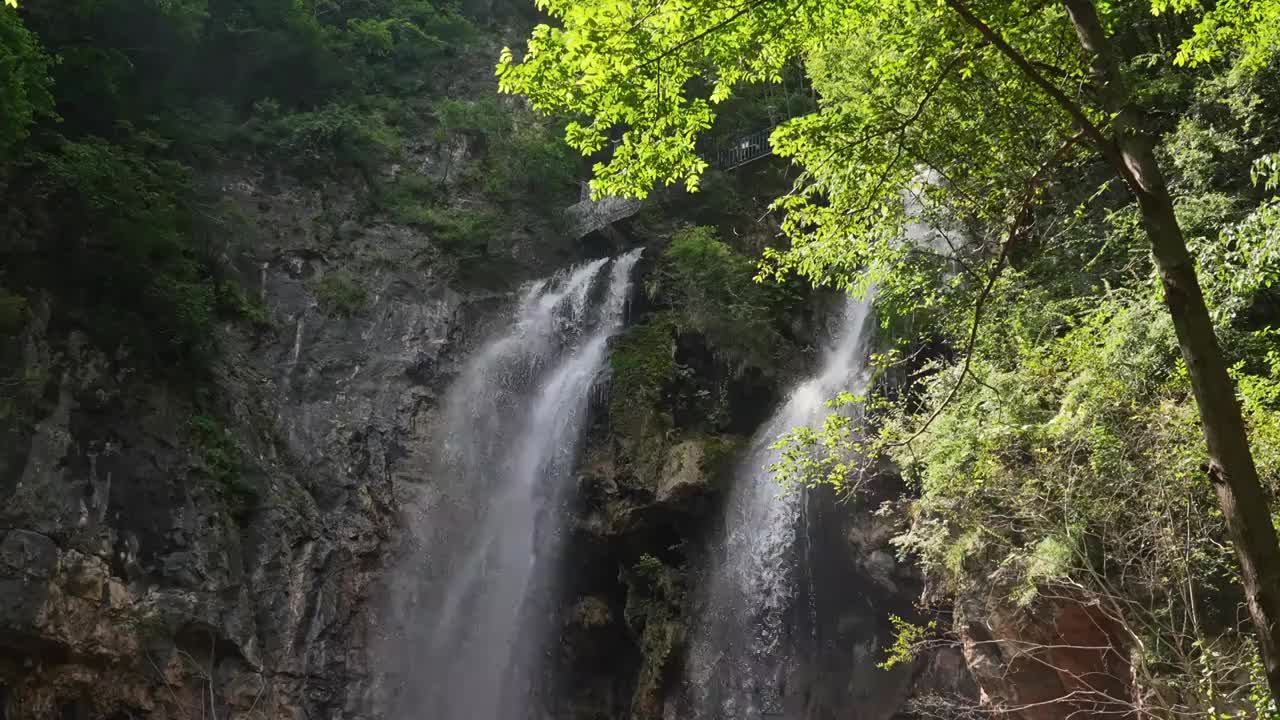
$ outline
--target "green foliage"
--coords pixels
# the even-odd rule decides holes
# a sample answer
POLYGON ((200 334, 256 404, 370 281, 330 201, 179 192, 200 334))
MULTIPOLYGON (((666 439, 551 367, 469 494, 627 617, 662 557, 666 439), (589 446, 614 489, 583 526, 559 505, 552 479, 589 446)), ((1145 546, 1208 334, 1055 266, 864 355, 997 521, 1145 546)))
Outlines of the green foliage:
POLYGON ((750 259, 736 252, 718 238, 715 228, 701 226, 684 228, 675 234, 664 256, 658 283, 671 296, 678 330, 698 332, 706 336, 710 343, 731 360, 771 369, 787 346, 777 330, 777 313, 786 307, 791 298, 782 288, 772 284, 759 284, 754 281, 754 264, 750 259))
MULTIPOLYGON (((1172 325, 1160 303, 1148 293, 1116 290, 1096 298, 1051 298, 1036 277, 1010 272, 992 298, 1001 321, 983 327, 968 366, 937 361, 925 367, 920 396, 907 403, 872 397, 878 417, 874 434, 837 414, 819 431, 798 430, 784 441, 783 478, 848 485, 860 465, 849 458, 889 456, 919 491, 910 522, 894 542, 917 559, 940 586, 959 596, 986 595, 993 586, 1018 605, 1033 605, 1045 591, 1137 599, 1157 590, 1168 602, 1156 608, 1128 604, 1122 618, 1155 654, 1145 660, 1180 678, 1200 676, 1200 662, 1212 662, 1213 692, 1228 692, 1240 678, 1231 676, 1242 662, 1234 651, 1216 658, 1200 658, 1197 634, 1175 632, 1170 624, 1194 614, 1203 630, 1235 649, 1239 641, 1232 604, 1205 600, 1226 595, 1238 569, 1202 465, 1207 461, 1186 374, 1178 355, 1172 325)), ((1271 330, 1230 335, 1229 352, 1243 354, 1236 373, 1260 473, 1273 493, 1280 488, 1280 336, 1271 330)))
POLYGON ((929 638, 937 632, 937 621, 930 621, 924 625, 916 625, 896 615, 891 614, 889 618, 894 630, 894 644, 887 650, 886 659, 878 664, 881 669, 888 670, 900 664, 913 662, 921 647, 929 638))
POLYGON ((488 246, 501 225, 501 218, 492 211, 482 207, 454 206, 444 205, 443 188, 431 179, 418 175, 402 175, 383 188, 376 201, 379 208, 391 222, 420 227, 427 231, 431 240, 453 257, 464 260, 476 258, 488 254, 488 246))
MULTIPOLYGON (((593 190, 598 194, 644 195, 656 184, 678 182, 696 185, 706 163, 696 154, 696 137, 711 127, 715 108, 744 84, 779 83, 789 63, 801 58, 820 98, 819 111, 781 126, 772 138, 776 153, 795 158, 804 169, 795 190, 779 200, 792 246, 765 255, 771 274, 797 273, 818 283, 845 286, 889 279, 907 252, 896 240, 907 221, 901 195, 903 187, 961 204, 975 220, 1003 224, 1007 207, 1025 192, 1025 180, 1069 132, 1065 119, 1046 97, 942 3, 804 3, 798 6, 752 6, 749 11, 687 0, 652 8, 629 2, 603 9, 582 0, 548 0, 543 6, 563 27, 537 27, 522 62, 505 50, 498 67, 502 90, 526 95, 538 110, 582 112, 588 119, 567 127, 568 144, 588 154, 603 150, 614 127, 627 130, 608 162, 597 165, 593 190), (920 164, 947 169, 948 184, 925 185, 917 179, 920 164)), ((1059 5, 988 4, 982 10, 1015 46, 1055 69, 1069 89, 1085 72, 1059 5)))
POLYGON ((511 111, 496 98, 491 97, 474 100, 445 99, 435 107, 435 113, 438 123, 439 140, 443 140, 452 135, 461 134, 483 139, 494 138, 511 131, 513 127, 513 117, 511 111))
POLYGON ((52 99, 49 93, 49 59, 34 36, 22 24, 16 12, 0 8, 0 159, 6 159, 13 146, 25 139, 31 124, 39 117, 52 113, 52 99))
POLYGON ((1256 159, 1250 171, 1252 180, 1255 185, 1263 185, 1267 191, 1280 190, 1280 152, 1268 154, 1256 159))
MULTIPOLYGON (((717 109, 744 85, 781 83, 789 62, 801 60, 820 99, 818 111, 783 124, 771 138, 776 153, 796 160, 804 169, 793 191, 777 201, 792 245, 765 253, 765 270, 772 275, 798 274, 815 282, 863 290, 872 283, 910 286, 910 246, 897 242, 908 222, 901 194, 906 187, 925 200, 924 211, 942 207, 970 229, 996 230, 1023 200, 1029 179, 1074 130, 1061 108, 944 3, 890 2, 818 2, 742 9, 684 0, 652 8, 633 0, 604 7, 582 0, 546 0, 541 4, 558 24, 535 28, 523 59, 505 49, 497 66, 502 90, 526 95, 540 111, 582 113, 587 119, 568 125, 568 143, 586 154, 601 152, 614 129, 626 130, 608 161, 596 165, 595 194, 644 195, 656 185, 681 181, 694 186, 707 167, 697 154, 696 138, 710 128, 717 109), (919 177, 921 165, 945 176, 945 182, 919 177)), ((1017 50, 1051 71, 1058 90, 1100 123, 1103 115, 1088 90, 1086 61, 1060 3, 978 3, 975 12, 1017 50)), ((1149 2, 1100 3, 1104 23, 1124 34, 1117 40, 1148 59, 1182 38, 1160 38, 1171 26, 1153 24, 1149 2)), ((1243 38, 1272 36, 1271 0, 1218 3, 1213 22, 1241 30, 1223 42, 1266 48, 1243 38)), ((1147 82, 1169 84, 1158 61, 1134 68, 1139 96, 1147 82)), ((1176 0, 1180 10, 1189 9, 1192 0, 1176 0)))
POLYGON ((558 134, 542 124, 524 123, 496 142, 485 162, 485 188, 491 195, 500 199, 526 198, 538 203, 549 205, 557 211, 561 205, 574 199, 579 162, 558 134))
MULTIPOLYGON (((1211 9, 1201 15, 1193 36, 1183 42, 1176 57, 1178 64, 1198 65, 1239 52, 1242 66, 1253 71, 1260 68, 1280 53, 1280 3, 1276 0, 1221 0, 1211 4, 1211 9)), ((1179 12, 1202 11, 1200 0, 1152 0, 1152 8, 1157 14, 1171 10, 1179 12)))
POLYGON ((467 258, 485 254, 489 242, 498 225, 498 218, 492 211, 463 208, 427 208, 419 221, 430 230, 432 239, 457 257, 467 258))
POLYGON ((257 329, 269 329, 272 325, 267 308, 260 298, 248 296, 240 287, 233 283, 224 281, 218 286, 217 293, 218 305, 223 314, 232 318, 245 320, 257 329))
POLYGON ((303 170, 330 171, 343 167, 357 167, 369 170, 401 154, 403 142, 397 130, 389 125, 382 111, 377 108, 331 103, 312 111, 284 113, 276 101, 265 100, 258 103, 249 130, 251 140, 267 157, 275 159, 285 165, 303 170))
POLYGON ((786 488, 828 485, 844 494, 857 488, 863 478, 862 458, 856 451, 860 436, 855 418, 843 409, 867 403, 867 398, 843 392, 827 402, 831 410, 820 428, 801 426, 788 432, 773 445, 780 457, 770 467, 777 481, 786 488))
POLYGON ((635 410, 649 410, 661 399, 675 378, 677 368, 675 360, 675 324, 672 316, 664 314, 655 317, 643 324, 634 326, 626 331, 611 348, 611 406, 610 413, 615 423, 621 423, 635 410))
POLYGON ((669 581, 666 567, 661 560, 650 554, 642 554, 633 567, 631 571, 636 579, 652 586, 657 586, 669 581))
POLYGON ((655 556, 646 553, 640 556, 634 564, 625 568, 621 574, 621 579, 628 588, 624 617, 629 627, 638 633, 650 622, 665 622, 677 612, 684 597, 683 583, 679 571, 668 566, 655 556))
POLYGON ((357 314, 366 307, 368 300, 368 293, 356 276, 346 271, 333 271, 325 274, 309 283, 311 290, 326 313, 346 317, 357 314))
MULTIPOLYGON (((818 430, 797 430, 782 442, 781 480, 855 488, 873 458, 890 458, 919 489, 911 524, 896 540, 941 584, 959 597, 990 593, 993 585, 1019 605, 1062 592, 1126 601, 1122 618, 1151 652, 1145 661, 1176 683, 1201 677, 1201 662, 1210 663, 1209 684, 1218 695, 1240 691, 1241 635, 1230 589, 1239 571, 1203 468, 1206 459, 1198 418, 1170 321, 1153 284, 1139 213, 1086 165, 1071 162, 1052 169, 1050 196, 1035 209, 1043 237, 1028 239, 992 290, 966 362, 975 298, 987 279, 995 249, 1008 230, 981 199, 959 198, 949 158, 944 190, 918 181, 909 187, 922 199, 921 218, 937 227, 964 227, 947 260, 912 248, 893 247, 894 233, 885 234, 888 256, 863 257, 871 275, 846 274, 837 260, 850 245, 794 244, 776 265, 840 285, 880 280, 877 303, 883 329, 909 333, 910 344, 878 357, 884 374, 927 341, 944 350, 913 361, 907 386, 881 386, 868 398, 842 397, 835 405, 866 401, 872 428, 836 413, 818 430), (1211 655, 1196 644, 1207 635, 1232 651, 1211 655), (1153 591, 1169 601, 1163 608, 1141 604, 1153 591), (1174 629, 1192 616, 1200 623, 1194 633, 1174 629)), ((1280 142, 1272 116, 1280 101, 1272 86, 1229 71, 1192 80, 1139 67, 1133 77, 1173 118, 1158 128, 1182 227, 1194 252, 1227 355, 1238 360, 1235 372, 1259 470, 1271 493, 1280 487, 1280 375, 1277 371, 1274 282, 1277 276, 1275 200, 1258 196, 1270 174, 1267 150, 1280 142)), ((858 94, 838 95, 849 70, 841 65, 819 89, 834 102, 863 103, 858 94)))
POLYGON ((1077 553, 1068 543, 1057 537, 1048 536, 1040 539, 1030 550, 1026 558, 1021 587, 1015 591, 1014 599, 1017 604, 1024 607, 1030 606, 1037 599, 1041 587, 1067 579, 1077 553))
POLYGON ((733 470, 733 461, 736 457, 741 444, 739 439, 731 436, 715 435, 705 438, 703 446, 704 450, 700 469, 706 477, 716 480, 726 477, 733 470))
POLYGON ((196 415, 190 419, 188 426, 193 445, 192 461, 194 470, 217 483, 232 503, 242 509, 256 501, 258 494, 258 487, 244 476, 244 462, 242 453, 225 427, 215 419, 207 415, 196 415))
MULTIPOLYGON (((266 313, 231 286, 222 267, 229 248, 216 245, 230 234, 207 226, 225 213, 210 206, 195 169, 248 151, 310 179, 378 168, 402 154, 405 134, 421 127, 422 103, 440 91, 450 74, 432 70, 449 63, 475 39, 474 27, 451 4, 434 0, 371 0, 359 3, 302 3, 260 0, 134 2, 130 0, 95 0, 70 4, 36 3, 0 15, 0 184, 24 231, 7 233, 0 245, 0 263, 37 287, 54 291, 58 309, 106 347, 124 346, 156 368, 172 367, 181 372, 204 367, 216 349, 216 320, 230 318, 265 325, 266 313)), ((480 232, 478 225, 446 212, 436 223, 453 240, 480 232)))
POLYGON ((404 224, 427 224, 426 208, 440 200, 442 190, 439 184, 426 176, 415 174, 401 174, 379 188, 375 201, 380 210, 388 215, 393 222, 404 224))
POLYGON ((151 156, 145 146, 123 146, 97 137, 78 142, 62 142, 56 149, 34 156, 40 167, 32 187, 38 199, 59 209, 59 235, 49 240, 48 254, 33 259, 49 282, 84 293, 89 330, 108 340, 127 339, 134 347, 157 359, 197 362, 214 349, 215 289, 205 249, 192 242, 188 201, 191 186, 187 168, 178 163, 151 156))
POLYGON ((444 142, 465 137, 471 144, 485 147, 484 161, 477 170, 484 191, 496 200, 509 201, 516 199, 529 200, 541 206, 563 202, 572 196, 579 164, 554 126, 537 118, 523 108, 491 98, 478 100, 445 100, 436 107, 437 140, 444 142))

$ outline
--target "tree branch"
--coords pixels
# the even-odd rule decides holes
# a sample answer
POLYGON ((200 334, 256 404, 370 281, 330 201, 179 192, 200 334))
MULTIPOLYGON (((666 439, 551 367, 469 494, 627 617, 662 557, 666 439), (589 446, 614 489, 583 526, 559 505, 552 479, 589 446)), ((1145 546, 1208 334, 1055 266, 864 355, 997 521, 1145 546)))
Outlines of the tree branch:
POLYGON ((1071 99, 1059 88, 1047 79, 1025 56, 1012 46, 998 33, 974 14, 962 0, 944 0, 947 6, 957 13, 965 22, 975 29, 1021 70, 1028 79, 1046 93, 1070 116, 1081 133, 1091 141, 1107 161, 1125 180, 1132 180, 1132 173, 1128 168, 1117 145, 1105 135, 1101 129, 1087 117, 1080 105, 1071 99))
POLYGON ((634 69, 638 72, 653 64, 706 37, 732 24, 746 15, 756 7, 764 4, 770 0, 750 0, 738 11, 724 20, 716 23, 691 37, 661 52, 657 55, 646 60, 634 69))
POLYGON ((905 440, 890 444, 894 446, 908 445, 925 433, 935 419, 953 402, 964 383, 966 376, 971 375, 971 364, 977 337, 986 303, 1003 269, 1013 245, 1030 227, 1036 199, 1039 194, 1044 177, 1048 170, 1065 158, 1066 154, 1082 138, 1082 132, 1066 140, 1051 159, 1045 162, 1028 181, 1028 190, 1022 205, 1012 223, 1006 240, 1003 244, 995 265, 974 306, 974 314, 964 353, 964 362, 959 376, 946 397, 933 411, 918 430, 905 440))

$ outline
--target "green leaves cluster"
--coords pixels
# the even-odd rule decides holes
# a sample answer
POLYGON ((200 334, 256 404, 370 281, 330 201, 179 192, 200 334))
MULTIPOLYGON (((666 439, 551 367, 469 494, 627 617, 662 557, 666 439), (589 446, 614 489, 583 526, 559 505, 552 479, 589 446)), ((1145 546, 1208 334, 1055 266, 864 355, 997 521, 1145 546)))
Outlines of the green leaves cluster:
POLYGON ((349 272, 339 271, 324 275, 310 283, 311 289, 324 310, 329 314, 346 317, 354 315, 364 309, 368 301, 368 293, 358 278, 349 272))
POLYGON ((894 631, 895 640, 893 645, 888 651, 885 660, 877 665, 882 669, 888 670, 900 664, 913 662, 924 643, 937 633, 937 621, 930 621, 924 625, 916 625, 896 615, 890 615, 890 621, 894 631))
POLYGON ((1213 4, 1202 3, 1198 0, 1153 0, 1152 7, 1157 14, 1165 12, 1201 13, 1193 35, 1182 44, 1175 59, 1179 64, 1197 65, 1230 56, 1239 50, 1242 67, 1249 70, 1259 70, 1280 51, 1280 3, 1275 0, 1221 0, 1213 4), (1204 5, 1210 5, 1210 9, 1205 12, 1204 5))
POLYGON ((0 160, 6 159, 12 147, 26 138, 31 125, 37 118, 51 113, 53 103, 49 91, 49 58, 35 37, 23 25, 16 12, 0 8, 0 48, 4 48, 4 55, 0 57, 0 160))
POLYGON ((435 109, 438 139, 446 142, 463 140, 484 150, 484 161, 474 170, 475 178, 489 196, 500 201, 530 201, 543 206, 563 205, 575 201, 579 162, 561 138, 561 128, 536 116, 521 105, 492 98, 477 100, 444 100, 435 109))
POLYGON ((522 63, 509 48, 503 51, 497 70, 502 91, 527 95, 535 108, 548 112, 573 111, 587 117, 569 124, 565 132, 569 145, 588 155, 603 151, 620 132, 622 137, 608 162, 597 163, 593 191, 596 195, 645 195, 654 185, 682 181, 693 190, 707 165, 694 151, 695 137, 712 126, 714 104, 727 99, 736 83, 779 78, 786 62, 802 45, 805 21, 812 12, 812 2, 802 2, 796 7, 754 1, 740 8, 686 0, 655 5, 632 2, 586 3, 572 0, 540 0, 539 8, 563 22, 562 28, 543 24, 534 30, 522 63), (789 51, 770 45, 739 53, 734 41, 748 42, 763 23, 776 33, 776 44, 789 46, 789 51), (707 92, 697 95, 685 92, 687 84, 701 80, 707 92), (702 61, 711 56, 718 62, 711 73, 704 72, 702 61))
POLYGON ((771 369, 790 344, 779 334, 778 316, 795 299, 785 288, 773 283, 754 283, 754 263, 719 239, 716 229, 707 225, 683 228, 675 233, 665 254, 660 277, 656 280, 671 298, 678 330, 700 333, 730 361, 771 369))
POLYGON ((188 427, 193 445, 193 469, 214 481, 225 494, 236 510, 243 511, 256 500, 259 490, 253 482, 244 477, 244 459, 241 451, 225 427, 216 419, 208 415, 196 415, 191 418, 188 427))

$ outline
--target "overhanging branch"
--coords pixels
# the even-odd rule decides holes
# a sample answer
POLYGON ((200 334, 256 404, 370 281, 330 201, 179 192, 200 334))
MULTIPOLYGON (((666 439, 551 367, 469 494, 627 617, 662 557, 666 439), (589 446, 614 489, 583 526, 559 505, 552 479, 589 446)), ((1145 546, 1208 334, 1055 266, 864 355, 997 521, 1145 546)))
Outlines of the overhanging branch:
POLYGON ((1009 43, 997 32, 974 14, 962 0, 944 0, 946 4, 1021 70, 1030 81, 1042 90, 1066 112, 1083 135, 1093 143, 1107 162, 1113 166, 1122 177, 1129 179, 1131 175, 1116 144, 1104 134, 1101 128, 1089 119, 1080 105, 1067 96, 1062 90, 1044 76, 1031 61, 1009 43))

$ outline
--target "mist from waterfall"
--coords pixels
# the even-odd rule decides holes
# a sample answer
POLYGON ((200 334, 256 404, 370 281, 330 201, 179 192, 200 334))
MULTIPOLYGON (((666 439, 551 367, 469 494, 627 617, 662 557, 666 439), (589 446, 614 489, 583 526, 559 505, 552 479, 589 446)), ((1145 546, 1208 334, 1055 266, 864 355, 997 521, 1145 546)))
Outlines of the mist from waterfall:
POLYGON ((475 353, 448 391, 439 417, 437 461, 421 505, 409 520, 414 546, 400 572, 407 574, 392 601, 406 632, 392 656, 404 666, 392 669, 404 682, 388 720, 509 720, 530 716, 532 691, 540 671, 539 658, 552 616, 537 609, 556 571, 565 501, 592 391, 607 362, 607 342, 623 325, 632 272, 641 249, 613 259, 596 260, 531 285, 523 291, 508 328, 475 353))
POLYGON ((804 712, 793 709, 805 703, 790 696, 797 690, 791 678, 804 674, 802 651, 814 622, 806 617, 812 598, 806 598, 804 531, 806 492, 800 489, 783 490, 768 467, 779 459, 779 452, 771 447, 786 432, 800 426, 818 427, 831 411, 826 402, 842 391, 857 393, 865 387, 872 298, 862 300, 846 299, 839 324, 823 354, 819 372, 794 388, 776 412, 755 434, 735 476, 725 510, 723 536, 715 548, 700 611, 685 662, 686 687, 681 701, 690 707, 668 706, 667 720, 689 717, 747 720, 774 718, 807 720, 804 712))

